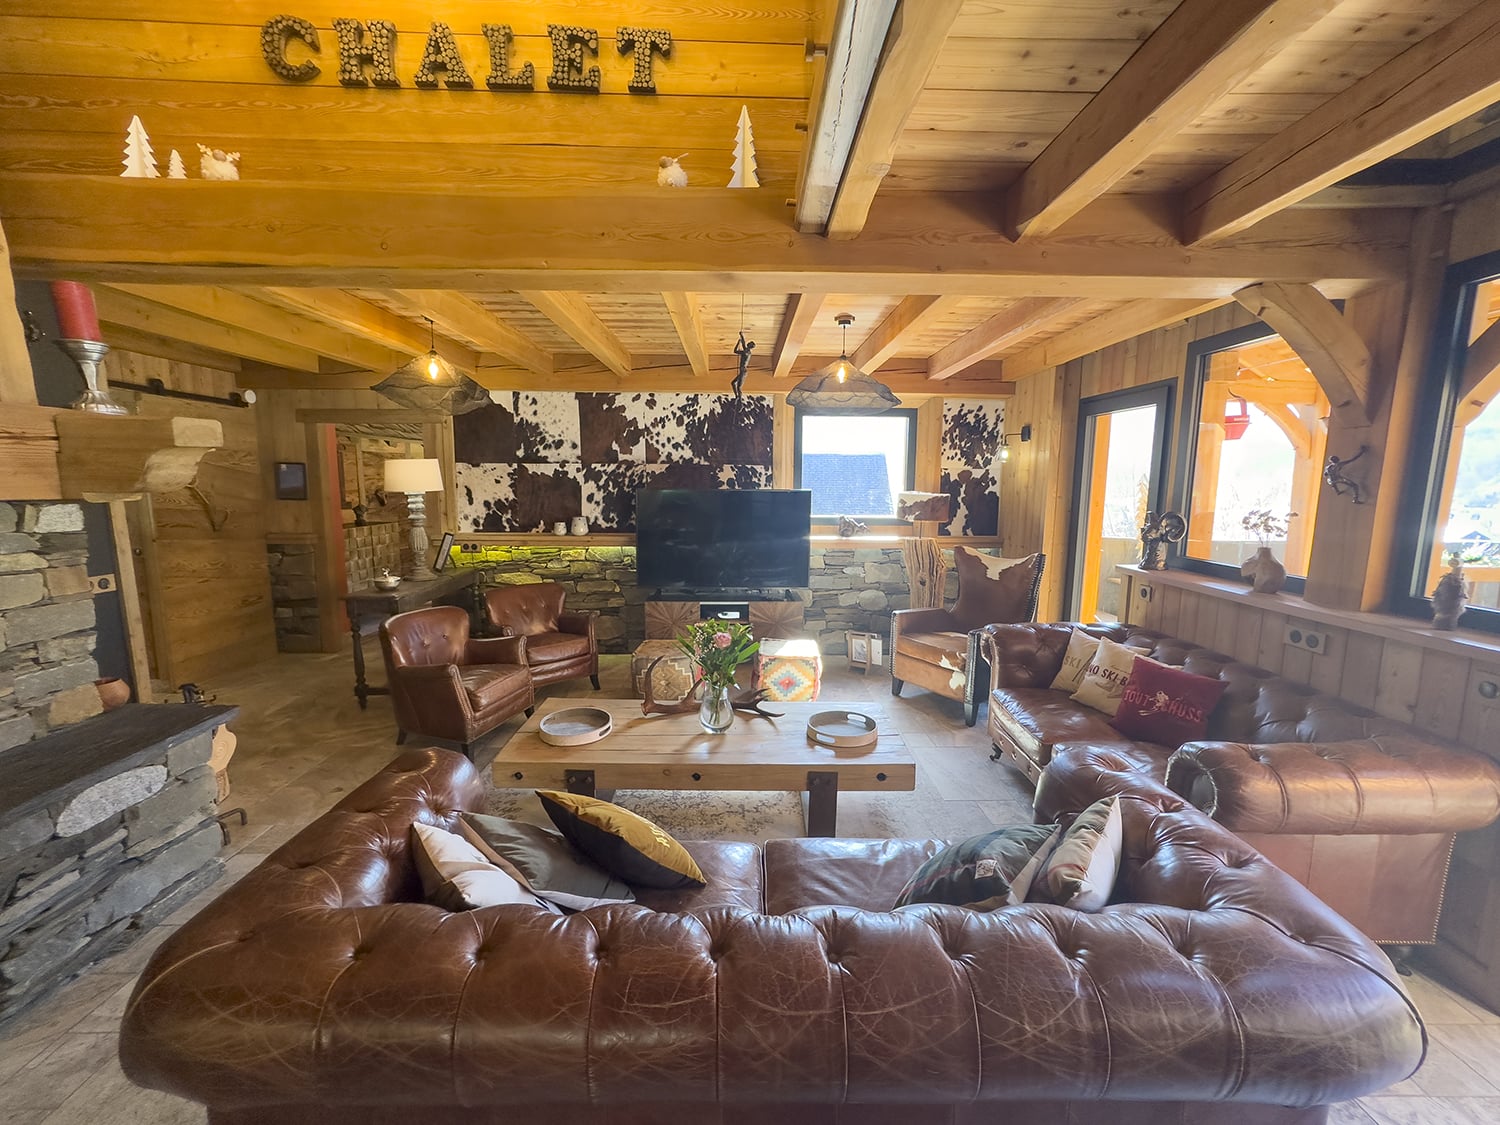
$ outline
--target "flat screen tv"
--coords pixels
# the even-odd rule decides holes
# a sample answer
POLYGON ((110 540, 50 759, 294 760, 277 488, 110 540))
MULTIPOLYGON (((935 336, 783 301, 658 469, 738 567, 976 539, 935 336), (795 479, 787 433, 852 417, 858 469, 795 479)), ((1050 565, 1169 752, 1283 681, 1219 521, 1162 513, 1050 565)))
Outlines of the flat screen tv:
POLYGON ((811 492, 806 490, 703 490, 666 489, 637 492, 637 561, 639 586, 652 589, 689 591, 754 590, 808 586, 811 492))

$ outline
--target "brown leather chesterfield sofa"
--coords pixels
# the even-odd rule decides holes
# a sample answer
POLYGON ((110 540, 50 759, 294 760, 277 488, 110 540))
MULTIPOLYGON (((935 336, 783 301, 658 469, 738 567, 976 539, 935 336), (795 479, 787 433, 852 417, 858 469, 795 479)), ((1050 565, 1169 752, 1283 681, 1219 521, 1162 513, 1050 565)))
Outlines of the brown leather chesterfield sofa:
POLYGON ((1404 1080, 1422 1061, 1426 1032, 1386 957, 1369 941, 1243 843, 1169 793, 1130 797, 1124 805, 1124 861, 1114 904, 1097 915, 1031 904, 987 914, 938 905, 886 912, 905 879, 939 846, 933 841, 807 839, 689 845, 709 882, 700 892, 641 892, 639 902, 559 917, 518 905, 455 914, 420 902, 408 841, 413 820, 447 826, 486 794, 475 768, 452 751, 407 751, 185 925, 156 952, 136 986, 123 1021, 120 1058, 131 1080, 207 1104, 214 1125, 393 1125, 418 1120, 450 1125, 655 1125, 662 1122, 727 1125, 944 1125, 1157 1122, 1262 1125, 1325 1122, 1327 1105, 1404 1080))
POLYGON ((1073 625, 1033 624, 991 626, 983 632, 992 667, 989 731, 997 756, 1044 786, 1064 787, 1064 803, 1096 798, 1101 777, 1143 775, 1185 797, 1312 890, 1373 940, 1393 944, 1431 944, 1436 932, 1456 833, 1483 827, 1500 816, 1500 770, 1489 759, 1427 737, 1422 732, 1226 656, 1149 630, 1120 625, 1086 626, 1087 632, 1144 650, 1153 659, 1228 683, 1222 700, 1210 718, 1208 740, 1174 747, 1133 740, 1112 728, 1106 716, 1048 687, 1060 668, 1073 625), (1095 751, 1081 780, 1071 777, 1081 758, 1042 774, 1060 751, 1076 746, 1095 751))

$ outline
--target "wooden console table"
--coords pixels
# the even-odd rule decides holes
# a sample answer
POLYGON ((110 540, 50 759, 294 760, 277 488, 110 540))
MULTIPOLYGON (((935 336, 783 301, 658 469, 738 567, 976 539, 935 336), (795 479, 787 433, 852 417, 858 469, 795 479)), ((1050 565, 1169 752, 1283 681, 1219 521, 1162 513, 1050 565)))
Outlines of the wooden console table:
POLYGON ((474 591, 467 608, 472 616, 477 612, 478 585, 481 575, 479 569, 465 568, 440 575, 434 579, 422 581, 406 579, 395 590, 382 590, 372 586, 344 595, 351 630, 355 671, 354 691, 361 709, 366 709, 368 696, 376 694, 389 694, 389 687, 368 685, 361 637, 364 624, 372 619, 382 621, 396 614, 429 606, 469 590, 474 591))

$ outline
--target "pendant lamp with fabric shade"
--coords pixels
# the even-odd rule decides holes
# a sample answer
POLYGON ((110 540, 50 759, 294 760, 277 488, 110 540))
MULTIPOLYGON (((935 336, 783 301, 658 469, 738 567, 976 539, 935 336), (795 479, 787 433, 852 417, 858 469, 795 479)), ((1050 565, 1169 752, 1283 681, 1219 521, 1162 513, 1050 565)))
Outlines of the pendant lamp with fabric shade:
POLYGON ((431 318, 425 318, 429 324, 430 347, 428 354, 416 356, 371 388, 404 406, 429 413, 453 415, 461 415, 490 404, 491 400, 487 391, 476 382, 454 368, 451 363, 437 353, 435 346, 435 331, 431 318))
POLYGON ((849 358, 847 350, 847 330, 854 320, 851 314, 840 314, 834 320, 844 331, 844 345, 839 359, 803 379, 787 395, 787 403, 796 408, 814 410, 819 413, 857 416, 882 414, 900 405, 901 401, 888 387, 858 369, 849 358))

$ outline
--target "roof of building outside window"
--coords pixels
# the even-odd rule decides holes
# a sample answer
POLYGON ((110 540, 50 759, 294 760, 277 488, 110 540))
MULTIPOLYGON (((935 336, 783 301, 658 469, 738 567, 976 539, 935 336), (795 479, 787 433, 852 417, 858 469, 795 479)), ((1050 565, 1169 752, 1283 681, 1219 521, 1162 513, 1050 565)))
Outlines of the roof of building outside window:
POLYGON ((802 487, 811 490, 813 513, 820 515, 891 515, 894 509, 885 454, 865 454, 809 453, 802 456, 802 487))

